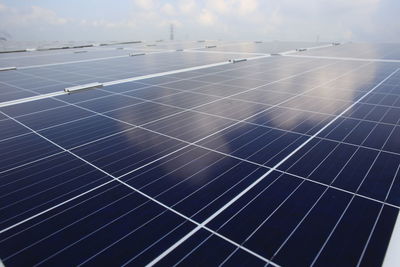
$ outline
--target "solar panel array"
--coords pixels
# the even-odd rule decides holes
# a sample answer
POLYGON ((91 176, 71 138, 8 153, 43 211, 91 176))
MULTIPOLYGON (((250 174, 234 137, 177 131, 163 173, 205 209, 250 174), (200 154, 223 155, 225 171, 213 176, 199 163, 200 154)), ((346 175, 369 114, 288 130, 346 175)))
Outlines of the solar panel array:
POLYGON ((16 66, 17 70, 0 71, 0 258, 6 266, 114 265, 280 266, 381 266, 385 258, 393 256, 390 248, 397 240, 395 226, 400 205, 400 64, 397 45, 382 45, 346 44, 335 46, 307 43, 236 43, 200 42, 119 45, 69 50, 0 54, 0 67, 16 66), (110 83, 106 86, 81 92, 47 97, 48 93, 61 92, 64 88, 91 82, 110 83), (11 104, 4 103, 38 95, 43 97, 37 100, 11 104), (245 62, 231 63, 228 59, 247 58, 245 62), (283 52, 306 47, 306 52, 283 52), (145 51, 145 55, 132 57, 128 54, 145 51))

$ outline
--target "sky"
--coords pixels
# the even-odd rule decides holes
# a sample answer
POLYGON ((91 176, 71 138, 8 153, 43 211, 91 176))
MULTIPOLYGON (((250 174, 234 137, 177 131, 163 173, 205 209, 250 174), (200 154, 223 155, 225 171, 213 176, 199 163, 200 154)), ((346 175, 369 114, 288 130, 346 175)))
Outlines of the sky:
POLYGON ((0 36, 10 40, 33 41, 73 41, 150 40, 168 39, 170 24, 174 24, 175 40, 215 39, 226 40, 251 40, 318 41, 391 42, 400 42, 400 0, 203 0, 199 1, 191 0, 72 0, 65 1, 57 0, 0 0, 0 36))

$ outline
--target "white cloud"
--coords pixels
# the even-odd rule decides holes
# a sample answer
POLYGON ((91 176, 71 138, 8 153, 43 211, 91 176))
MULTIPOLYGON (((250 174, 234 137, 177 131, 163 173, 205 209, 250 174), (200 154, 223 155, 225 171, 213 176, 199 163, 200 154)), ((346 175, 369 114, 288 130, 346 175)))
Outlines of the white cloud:
POLYGON ((143 9, 148 10, 155 8, 156 6, 155 2, 152 0, 134 0, 134 3, 139 7, 143 9))
POLYGON ((227 14, 232 11, 232 5, 234 1, 220 0, 208 0, 207 3, 207 7, 213 10, 218 13, 223 14, 227 14))
POLYGON ((136 26, 136 22, 133 20, 114 21, 104 20, 81 20, 80 23, 82 26, 86 26, 100 28, 112 29, 125 28, 135 28, 136 26))
POLYGON ((68 23, 69 19, 59 16, 52 10, 37 6, 32 6, 25 10, 21 10, 5 6, 6 5, 1 5, 0 10, 2 13, 0 21, 2 25, 21 25, 32 26, 36 24, 53 25, 62 25, 68 23))
POLYGON ((259 7, 259 0, 207 0, 206 5, 209 9, 215 12, 223 15, 236 16, 243 16, 256 12, 258 7, 259 7))
POLYGON ((20 20, 26 23, 29 23, 33 21, 39 21, 41 20, 48 23, 49 24, 57 25, 64 24, 68 22, 68 19, 59 16, 53 11, 49 9, 44 8, 37 6, 32 6, 31 12, 28 14, 24 16, 20 17, 20 20))
POLYGON ((259 5, 258 0, 239 0, 238 5, 239 14, 246 15, 247 15, 256 11, 259 5))
POLYGON ((161 9, 163 13, 169 16, 174 16, 176 14, 174 6, 169 3, 165 3, 162 7, 161 9))
POLYGON ((216 18, 209 10, 205 9, 203 9, 198 17, 198 22, 203 25, 206 26, 210 26, 215 24, 216 18))
POLYGON ((187 15, 195 11, 196 11, 197 7, 196 2, 193 0, 181 0, 178 5, 180 12, 184 14, 185 15, 187 15))
MULTIPOLYGON (((187 36, 194 39, 201 38, 236 39, 253 39, 314 40, 319 33, 321 41, 372 40, 382 39, 382 41, 399 40, 400 33, 398 19, 395 13, 396 8, 383 10, 382 6, 394 6, 400 8, 398 0, 279 0, 171 0, 123 0, 132 5, 127 5, 122 14, 113 13, 113 4, 108 1, 99 1, 98 12, 87 15, 84 11, 73 13, 67 9, 62 9, 62 3, 58 7, 58 13, 44 6, 30 6, 35 2, 27 1, 25 5, 15 5, 10 2, 5 3, 0 0, 0 30, 13 32, 13 36, 34 36, 45 39, 49 37, 48 32, 57 34, 50 38, 64 37, 67 31, 78 38, 89 38, 88 34, 96 35, 107 39, 107 36, 121 36, 122 40, 126 34, 137 36, 158 36, 154 39, 165 39, 168 35, 168 27, 172 22, 177 28, 175 34, 177 38, 187 36)), ((70 0, 71 4, 79 4, 78 0, 70 0)))

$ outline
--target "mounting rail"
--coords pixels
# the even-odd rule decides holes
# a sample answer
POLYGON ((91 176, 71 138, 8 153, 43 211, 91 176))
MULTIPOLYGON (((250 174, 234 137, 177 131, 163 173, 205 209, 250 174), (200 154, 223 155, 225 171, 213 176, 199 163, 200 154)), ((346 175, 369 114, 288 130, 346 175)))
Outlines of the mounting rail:
POLYGON ((0 68, 0 71, 4 71, 15 70, 18 68, 16 67, 2 67, 4 68, 0 68))
POLYGON ((131 53, 128 55, 132 57, 137 56, 142 56, 147 54, 144 53, 131 53))
POLYGON ((241 59, 233 59, 229 60, 229 62, 236 63, 247 61, 247 59, 245 58, 241 59))
POLYGON ((93 82, 95 83, 91 83, 82 85, 80 85, 66 88, 63 90, 69 94, 79 92, 85 90, 93 89, 95 88, 99 88, 103 87, 103 84, 98 82, 93 82))

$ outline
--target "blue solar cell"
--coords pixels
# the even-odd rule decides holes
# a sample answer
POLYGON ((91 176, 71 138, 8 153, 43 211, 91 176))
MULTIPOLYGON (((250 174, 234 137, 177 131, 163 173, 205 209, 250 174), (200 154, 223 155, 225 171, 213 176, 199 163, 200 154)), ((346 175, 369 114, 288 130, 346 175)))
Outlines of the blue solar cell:
POLYGON ((10 226, 55 206, 98 186, 103 183, 110 181, 111 179, 101 172, 72 156, 67 153, 62 153, 48 158, 47 160, 42 160, 8 171, 2 175, 1 188, 1 192, 2 212, 6 215, 2 219, 0 223, 2 229, 10 226))
POLYGON ((70 260, 76 265, 84 262, 95 264, 109 262, 122 264, 136 256, 140 257, 147 256, 151 252, 150 258, 158 253, 160 249, 157 245, 153 247, 149 246, 165 234, 167 242, 162 245, 168 246, 193 228, 176 215, 149 201, 144 197, 137 194, 125 187, 114 183, 106 186, 86 197, 79 203, 70 203, 63 209, 39 224, 33 225, 25 231, 19 232, 8 238, 13 246, 2 247, 2 258, 11 265, 27 264, 37 264, 44 261, 50 264, 70 260), (130 250, 123 249, 129 244, 130 250), (45 249, 47 253, 41 253, 45 249))
POLYGON ((11 119, 0 120, 0 127, 2 130, 0 133, 0 140, 2 141, 9 138, 13 138, 13 137, 29 133, 30 132, 28 129, 16 122, 11 119))
POLYGON ((37 95, 37 94, 30 92, 24 91, 20 90, 22 91, 15 90, 15 92, 9 93, 0 94, 0 101, 3 102, 11 101, 23 98, 31 97, 37 95))
POLYGON ((333 186, 347 190, 354 193, 361 183, 374 161, 378 153, 377 151, 364 148, 359 148, 347 163, 345 167, 342 169, 333 182, 333 186))
POLYGON ((102 169, 113 175, 118 176, 125 174, 168 154, 184 146, 184 143, 176 140, 141 129, 134 129, 115 135, 82 146, 73 150, 73 152, 102 169))
POLYGON ((135 97, 143 99, 150 100, 159 98, 179 93, 182 92, 177 90, 156 86, 152 86, 143 89, 135 90, 124 93, 126 95, 135 97))
POLYGON ((233 98, 244 100, 252 101, 262 103, 269 105, 275 105, 292 96, 288 94, 284 94, 277 92, 262 90, 256 90, 258 89, 248 92, 233 96, 235 97, 233 98))
MULTIPOLYGON (((222 264, 227 257, 235 250, 235 246, 232 245, 220 238, 209 234, 210 233, 203 232, 193 237, 193 241, 191 240, 187 241, 189 247, 194 247, 192 251, 188 250, 184 251, 184 253, 176 253, 174 260, 176 264, 189 265, 195 262, 196 264, 201 265, 218 265, 222 264)), ((161 265, 166 264, 173 264, 172 259, 160 262, 161 265)))
MULTIPOLYGON (((341 170, 345 167, 348 162, 354 155, 357 149, 356 147, 345 144, 338 144, 331 152, 327 157, 322 160, 318 166, 314 169, 307 176, 303 176, 321 182, 325 184, 329 184, 334 181, 337 176, 341 170)), ((305 162, 308 160, 305 156, 298 164, 302 164, 300 162, 305 162)))
POLYGON ((113 110, 117 110, 121 109, 125 107, 132 106, 142 103, 143 101, 137 99, 126 97, 121 95, 113 94, 114 95, 99 98, 85 101, 77 103, 78 106, 91 110, 95 112, 102 113, 108 112, 113 110))
POLYGON ((391 235, 391 231, 396 221, 398 214, 398 209, 388 206, 384 206, 378 220, 373 232, 371 234, 371 238, 367 246, 363 257, 360 262, 361 266, 365 265, 378 266, 382 264, 383 262, 386 250, 382 244, 386 244, 389 243, 391 235))
POLYGON ((9 115, 13 117, 15 117, 27 114, 34 113, 42 111, 59 107, 65 105, 65 104, 59 101, 52 99, 46 98, 48 99, 43 99, 35 101, 23 103, 23 104, 16 105, 12 105, 0 108, 0 110, 9 115))
POLYGON ((172 105, 176 107, 185 108, 187 109, 195 107, 212 102, 218 100, 218 98, 217 97, 198 94, 191 93, 187 92, 181 92, 183 93, 175 94, 170 96, 166 96, 161 98, 156 99, 155 102, 167 105, 172 105))
POLYGON ((384 147, 384 149, 391 152, 396 152, 394 153, 400 154, 400 127, 398 126, 396 126, 396 127, 388 139, 384 147))
POLYGON ((395 127, 392 125, 381 124, 377 124, 375 128, 371 131, 369 135, 364 141, 361 145, 377 149, 381 149, 386 142, 389 136, 395 127))
POLYGON ((365 195, 374 199, 384 201, 394 180, 398 180, 400 173, 398 173, 398 169, 400 165, 400 156, 383 152, 379 154, 368 173, 365 177, 363 182, 358 192, 363 195, 365 195))
POLYGON ((383 117, 381 122, 385 123, 394 124, 398 124, 398 122, 400 119, 398 115, 396 115, 400 112, 400 108, 390 108, 387 113, 383 117))
POLYGON ((227 119, 205 114, 188 111, 182 111, 182 112, 161 120, 150 123, 145 126, 146 128, 182 140, 189 142, 194 142, 204 138, 217 132, 235 123, 233 120, 227 119))
POLYGON ((244 120, 250 116, 262 111, 270 107, 270 106, 262 104, 252 103, 231 99, 222 99, 202 106, 195 109, 196 110, 214 115, 222 116, 228 118, 238 120, 244 120))
POLYGON ((173 89, 182 90, 192 90, 197 88, 203 86, 207 85, 209 83, 194 80, 192 79, 193 80, 188 80, 174 81, 166 83, 163 83, 163 86, 173 89))
POLYGON ((123 181, 173 208, 179 212, 200 221, 205 219, 225 204, 236 194, 244 189, 257 178, 266 172, 267 168, 261 168, 257 165, 248 163, 199 148, 190 146, 163 159, 162 161, 153 163, 137 171, 122 178, 123 181))
POLYGON ((300 110, 283 108, 281 107, 272 107, 266 111, 262 112, 247 120, 249 122, 267 126, 269 127, 278 128, 283 130, 296 132, 304 134, 314 134, 324 126, 328 122, 334 118, 327 114, 320 114, 312 112, 300 110))
POLYGON ((222 239, 211 235, 208 231, 201 230, 189 239, 184 242, 184 245, 179 247, 160 261, 159 266, 169 265, 173 265, 177 263, 184 264, 191 264, 195 262, 200 265, 218 265, 222 263, 227 256, 234 251, 235 247, 222 239))
POLYGON ((133 128, 133 127, 127 124, 98 115, 94 115, 72 122, 41 131, 40 132, 42 135, 65 148, 70 149, 77 146, 81 146, 87 143, 95 141, 127 130, 133 128))
POLYGON ((360 121, 358 125, 352 129, 350 129, 350 133, 348 134, 344 140, 344 142, 353 143, 351 144, 361 145, 368 136, 370 133, 374 128, 376 124, 372 122, 366 121, 360 121))
POLYGON ((140 125, 175 114, 182 110, 177 108, 149 102, 143 102, 145 103, 140 103, 136 105, 129 106, 118 110, 112 111, 107 112, 106 115, 114 118, 120 120, 130 123, 134 125, 140 125))
MULTIPOLYGON (((355 197, 346 211, 326 244, 322 249, 318 257, 314 259, 316 265, 327 266, 332 266, 347 265, 352 266, 357 265, 359 260, 378 215, 381 204, 361 198, 355 197)), ((382 255, 378 255, 382 260, 382 255)))
POLYGON ((33 133, 23 135, 0 142, 0 171, 2 172, 12 168, 15 168, 19 166, 45 157, 61 151, 58 147, 50 143, 37 135, 33 133))
POLYGON ((210 84, 212 85, 208 85, 200 87, 192 91, 195 92, 209 95, 216 96, 225 97, 242 92, 243 88, 236 87, 232 86, 227 86, 223 84, 210 84))
POLYGON ((82 92, 81 92, 78 94, 75 93, 63 95, 61 96, 57 96, 56 99, 59 99, 68 103, 74 103, 83 101, 88 100, 90 100, 94 98, 98 98, 105 97, 110 95, 111 94, 104 90, 100 90, 92 89, 94 90, 90 90, 82 92))
MULTIPOLYGON (((243 62, 199 69, 112 85, 99 89, 23 103, 0 108, 0 174, 0 209, 4 215, 0 221, 0 257, 6 266, 43 264, 48 265, 144 265, 156 259, 157 265, 264 265, 269 263, 285 266, 322 265, 326 266, 381 265, 389 243, 400 205, 400 159, 399 102, 400 74, 397 63, 311 58, 295 58, 288 54, 243 62)), ((2 64, 14 62, 17 66, 56 63, 67 63, 1 72, 0 102, 41 93, 60 91, 69 86, 127 78, 219 62, 226 62, 234 55, 217 51, 278 51, 300 45, 291 43, 273 44, 252 43, 240 46, 215 47, 214 52, 173 52, 95 60, 100 56, 126 55, 123 49, 53 55, 49 52, 32 58, 10 54, 2 64)), ((356 45, 304 51, 300 55, 348 56, 356 45)), ((394 47, 377 45, 377 58, 383 58, 382 50, 394 47)), ((360 44, 358 48, 371 48, 360 44)))
POLYGON ((82 109, 78 107, 70 106, 63 106, 58 108, 44 111, 39 113, 27 114, 24 116, 18 118, 19 121, 26 125, 34 130, 38 130, 58 125, 64 123, 72 121, 82 119, 80 118, 93 115, 93 113, 82 109))
POLYGON ((236 248, 234 252, 232 252, 229 256, 224 259, 223 264, 227 265, 228 266, 238 265, 247 266, 264 266, 266 262, 257 257, 243 250, 239 249, 236 248))
POLYGON ((279 252, 275 252, 274 260, 283 266, 292 266, 296 265, 309 266, 313 261, 316 255, 330 234, 336 223, 339 219, 351 199, 351 195, 332 189, 328 189, 298 228, 282 247, 280 247, 279 252))
POLYGON ((105 90, 108 90, 113 93, 118 93, 132 91, 140 89, 149 87, 149 85, 142 83, 146 80, 140 80, 140 82, 131 82, 118 84, 102 88, 105 90))

